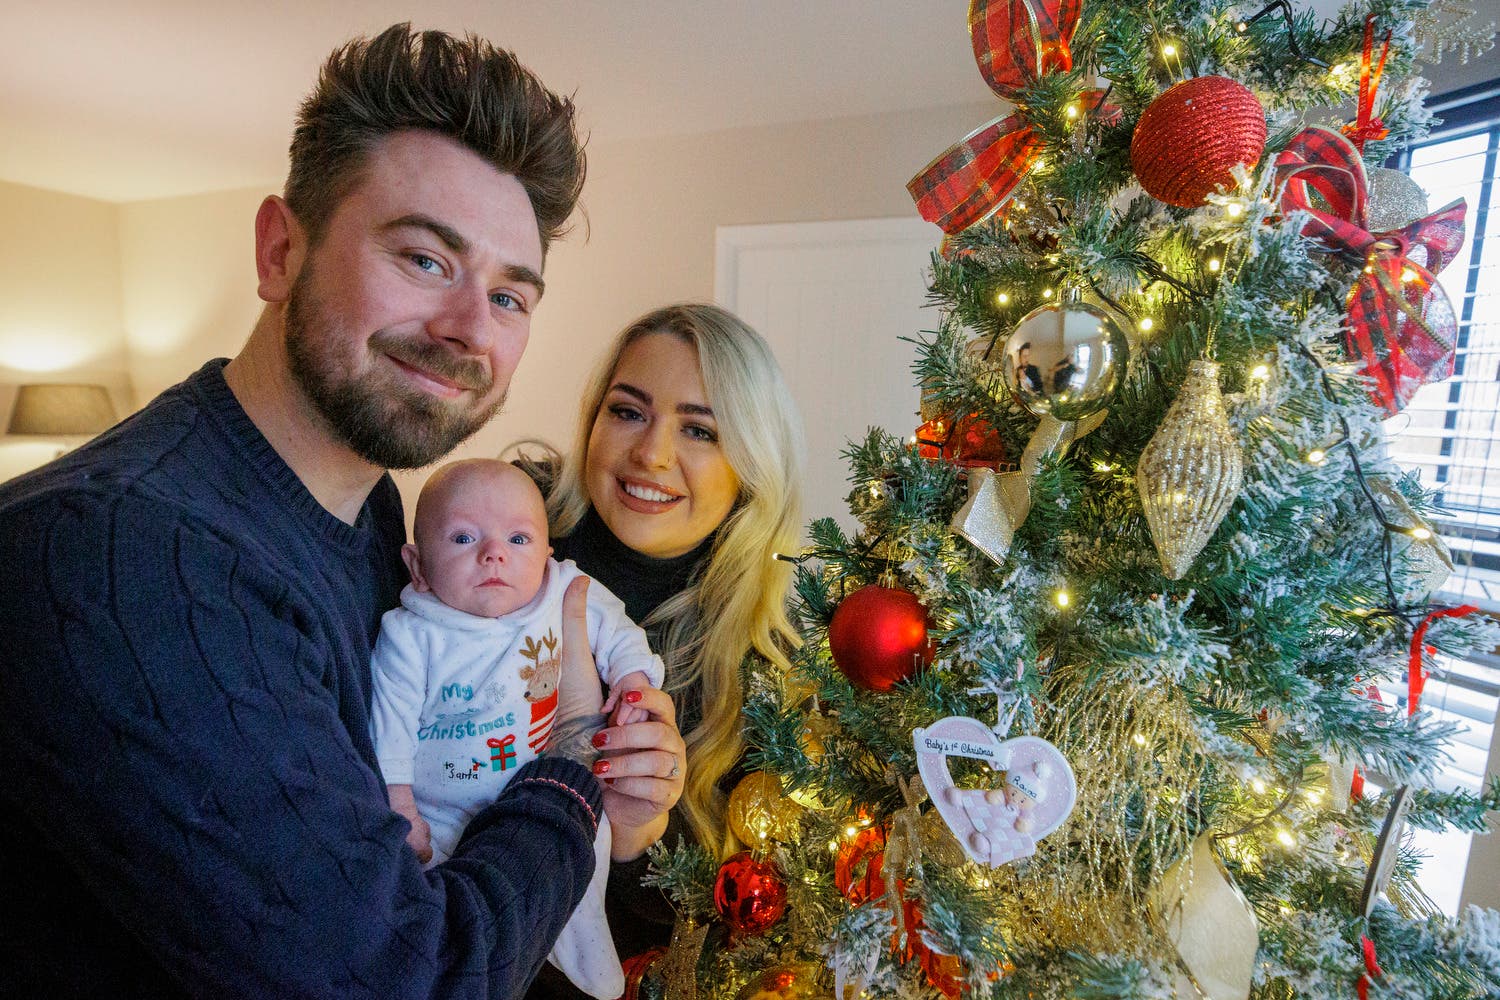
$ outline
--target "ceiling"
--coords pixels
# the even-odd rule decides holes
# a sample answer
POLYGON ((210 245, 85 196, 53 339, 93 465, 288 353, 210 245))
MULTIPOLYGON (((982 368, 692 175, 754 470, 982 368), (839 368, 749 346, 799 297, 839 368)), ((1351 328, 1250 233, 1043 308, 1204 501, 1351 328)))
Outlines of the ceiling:
MULTIPOLYGON (((417 27, 476 32, 516 51, 554 89, 575 94, 583 124, 595 142, 964 104, 989 98, 969 51, 963 0, 452 0, 415 5, 387 0, 262 0, 252 3, 197 0, 46 0, 5 4, 6 54, 0 65, 0 180, 112 201, 129 201, 275 183, 285 174, 285 150, 295 109, 329 50, 352 36, 373 33, 398 20, 412 19, 417 27)), ((1334 0, 1316 0, 1319 9, 1336 7, 1334 0)), ((1482 7, 1500 7, 1500 0, 1479 0, 1482 7)))

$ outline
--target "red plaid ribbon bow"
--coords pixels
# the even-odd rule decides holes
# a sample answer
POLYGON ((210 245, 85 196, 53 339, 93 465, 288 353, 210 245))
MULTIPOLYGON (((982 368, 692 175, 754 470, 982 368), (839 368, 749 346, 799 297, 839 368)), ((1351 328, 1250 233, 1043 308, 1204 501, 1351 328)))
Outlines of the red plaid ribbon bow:
MULTIPOLYGON (((955 234, 987 218, 999 209, 1040 157, 1042 142, 1020 112, 994 119, 965 137, 912 178, 907 187, 923 218, 940 226, 948 234, 955 234)), ((1080 14, 1081 0, 970 0, 969 23, 974 53, 982 76, 997 95, 1015 103, 1027 85, 1049 71, 1068 71, 1073 64, 1070 45, 1080 14)), ((1091 109, 1102 106, 1102 95, 1092 91, 1084 96, 1091 109)))
POLYGON ((1444 379, 1453 374, 1457 324, 1453 308, 1435 277, 1454 257, 1464 241, 1466 204, 1463 198, 1401 229, 1374 235, 1365 228, 1368 187, 1362 159, 1352 143, 1341 134, 1321 127, 1310 127, 1299 133, 1277 157, 1278 181, 1284 185, 1281 203, 1283 212, 1301 210, 1311 216, 1303 232, 1328 248, 1364 262, 1363 272, 1349 293, 1345 347, 1350 356, 1364 362, 1360 373, 1372 380, 1371 399, 1389 414, 1398 413, 1422 385, 1444 379))

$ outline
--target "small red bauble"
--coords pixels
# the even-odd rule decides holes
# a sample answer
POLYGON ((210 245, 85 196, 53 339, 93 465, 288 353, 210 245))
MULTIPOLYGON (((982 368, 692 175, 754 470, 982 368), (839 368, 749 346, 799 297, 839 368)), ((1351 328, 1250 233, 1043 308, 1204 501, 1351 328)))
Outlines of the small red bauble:
POLYGON ((714 886, 714 902, 719 915, 735 934, 759 935, 775 924, 784 913, 786 904, 786 887, 779 872, 772 863, 755 860, 748 850, 730 857, 720 868, 714 886))
POLYGON ((897 683, 912 676, 932 659, 935 647, 928 637, 930 622, 927 610, 914 595, 904 589, 867 585, 847 596, 836 609, 829 626, 830 650, 837 666, 856 685, 872 691, 887 692, 897 683))
POLYGON ((1131 164, 1143 189, 1158 200, 1179 207, 1198 208, 1217 187, 1235 185, 1231 170, 1236 166, 1252 167, 1264 152, 1267 136, 1263 107, 1253 93, 1239 82, 1221 76, 1204 76, 1185 80, 1162 93, 1146 108, 1137 125, 1131 143, 1131 164))
POLYGON ((835 883, 840 893, 852 904, 858 905, 880 895, 884 890, 882 875, 886 837, 882 827, 873 826, 860 830, 852 837, 840 844, 835 863, 835 883))

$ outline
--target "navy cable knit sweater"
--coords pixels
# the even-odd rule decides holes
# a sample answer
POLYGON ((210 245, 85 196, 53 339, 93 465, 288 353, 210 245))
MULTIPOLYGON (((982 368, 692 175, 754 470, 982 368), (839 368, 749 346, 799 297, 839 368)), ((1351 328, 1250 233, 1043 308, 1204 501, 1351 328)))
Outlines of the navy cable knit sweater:
POLYGON ((389 809, 368 734, 369 657, 381 613, 397 602, 403 529, 399 496, 389 477, 380 480, 353 527, 324 511, 251 423, 222 378, 223 360, 213 362, 108 433, 47 467, 0 487, 0 853, 0 996, 521 996, 590 879, 600 794, 596 780, 576 762, 546 758, 523 767, 499 801, 474 818, 452 861, 425 874, 404 841, 407 823, 389 809))

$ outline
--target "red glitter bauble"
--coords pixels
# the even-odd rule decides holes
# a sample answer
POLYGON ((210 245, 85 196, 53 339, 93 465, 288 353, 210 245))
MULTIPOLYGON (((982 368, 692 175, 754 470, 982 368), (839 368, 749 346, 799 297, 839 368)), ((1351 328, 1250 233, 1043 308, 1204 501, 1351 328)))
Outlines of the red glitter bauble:
POLYGON ((743 851, 729 858, 720 868, 714 887, 715 906, 722 919, 736 934, 759 935, 775 924, 784 913, 786 904, 786 887, 780 873, 772 863, 755 860, 749 851, 743 851))
POLYGON ((858 905, 881 894, 884 890, 882 874, 886 836, 882 827, 873 826, 859 830, 854 836, 840 843, 835 864, 835 884, 841 894, 852 904, 858 905))
POLYGON ((1253 167, 1264 152, 1267 136, 1263 107, 1253 93, 1239 82, 1221 76, 1204 76, 1185 80, 1162 93, 1146 108, 1137 125, 1131 143, 1131 164, 1144 191, 1170 205, 1187 208, 1200 207, 1217 187, 1234 187, 1232 169, 1237 166, 1253 167))
POLYGON ((835 611, 829 626, 830 650, 837 666, 856 685, 872 691, 887 692, 898 682, 912 676, 932 659, 935 647, 928 637, 929 619, 927 610, 914 595, 903 589, 867 585, 846 597, 835 611))

